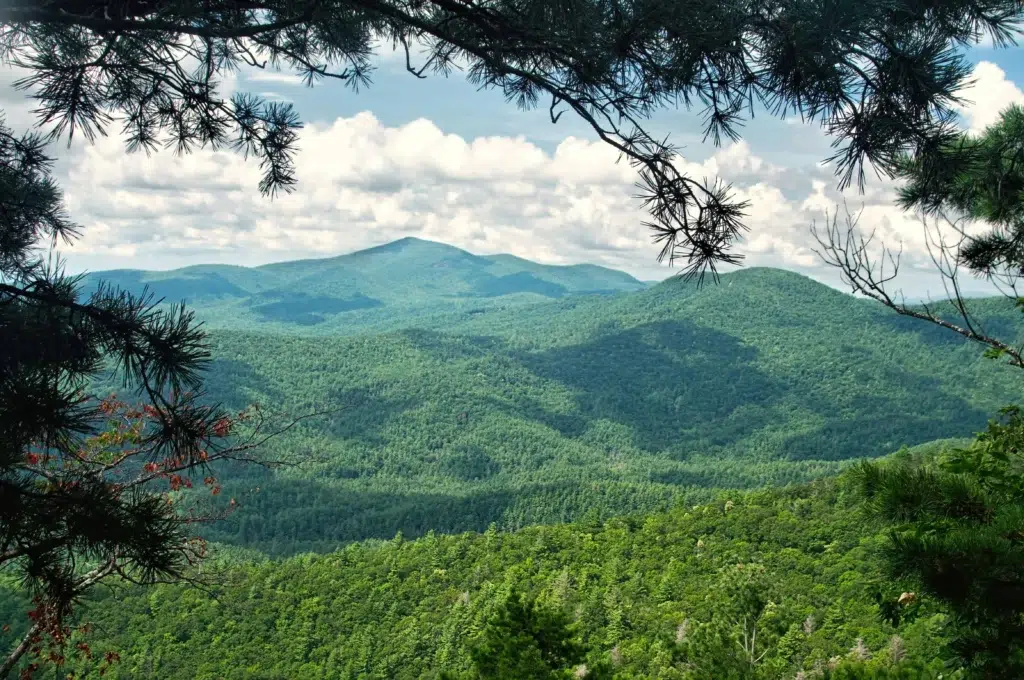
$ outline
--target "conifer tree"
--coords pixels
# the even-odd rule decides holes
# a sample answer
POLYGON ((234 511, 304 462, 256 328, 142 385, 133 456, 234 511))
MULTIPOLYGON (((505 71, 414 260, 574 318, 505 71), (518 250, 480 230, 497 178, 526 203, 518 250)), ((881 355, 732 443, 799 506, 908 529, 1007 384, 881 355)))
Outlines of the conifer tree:
POLYGON ((855 291, 881 303, 900 314, 934 323, 986 347, 986 356, 1005 359, 1009 364, 1024 369, 1024 357, 1014 338, 1001 338, 987 331, 983 321, 974 314, 962 291, 962 273, 986 279, 1020 307, 1024 302, 1024 291, 1019 290, 1019 280, 1024 271, 1024 107, 1012 105, 1002 112, 999 120, 980 134, 964 133, 945 143, 929 158, 904 156, 896 162, 896 177, 902 181, 898 191, 898 206, 917 212, 929 241, 930 253, 938 274, 942 277, 949 299, 942 305, 908 305, 888 289, 899 274, 900 253, 894 253, 882 244, 881 255, 873 255, 873 233, 865 236, 858 231, 857 217, 848 212, 842 229, 835 214, 823 232, 811 227, 821 247, 819 254, 826 263, 838 269, 843 279, 855 291))
POLYGON ((969 448, 957 449, 933 466, 916 466, 903 460, 887 464, 863 463, 856 471, 856 479, 872 515, 890 524, 889 542, 885 549, 886 562, 894 578, 913 584, 922 595, 934 597, 949 607, 950 652, 972 678, 1020 678, 1024 672, 1024 418, 1018 407, 1008 407, 969 448))
POLYGON ((568 680, 576 677, 597 679, 608 676, 606 668, 601 663, 588 668, 585 662, 586 650, 574 636, 567 618, 557 611, 513 591, 501 605, 470 652, 474 670, 470 677, 493 680, 510 680, 524 678, 535 678, 539 680, 568 680))
POLYGON ((326 78, 357 89, 370 83, 372 52, 383 42, 405 50, 408 69, 417 77, 464 68, 471 83, 498 90, 524 110, 547 104, 553 123, 569 109, 636 167, 661 257, 686 262, 686 274, 701 274, 721 263, 739 261, 733 247, 742 233, 745 207, 721 181, 690 178, 676 168, 676 148, 643 129, 652 112, 669 104, 701 109, 706 141, 735 140, 758 104, 776 116, 795 115, 822 126, 836 141, 833 162, 843 188, 863 178, 864 163, 890 173, 904 154, 925 159, 956 137, 954 106, 971 69, 962 49, 987 34, 1000 46, 1013 44, 1022 8, 1021 0, 960 0, 940 3, 911 0, 731 0, 711 3, 698 0, 158 0, 47 0, 6 3, 0 9, 0 57, 28 70, 19 84, 39 101, 39 119, 54 137, 103 134, 115 121, 122 124, 129 150, 152 150, 164 143, 181 151, 229 144, 258 158, 265 173, 259 187, 268 195, 296 184, 293 159, 300 117, 291 106, 243 93, 226 100, 217 93, 217 82, 236 67, 285 67, 299 72, 310 85, 326 78), (412 65, 409 46, 423 44, 428 52, 423 64, 412 65))
MULTIPOLYGON (((975 678, 1018 678, 1024 676, 1024 417, 1019 407, 1006 407, 970 447, 956 450, 930 466, 902 458, 883 464, 863 463, 855 476, 872 515, 890 525, 890 540, 885 552, 893 577, 905 580, 950 608, 951 655, 975 678)), ((834 221, 825 235, 818 234, 826 260, 838 268, 854 290, 875 299, 899 313, 939 325, 986 347, 986 357, 1004 358, 1011 367, 1024 368, 1018 339, 990 334, 961 291, 959 275, 963 270, 996 283, 1019 308, 1024 301, 1015 284, 1024 271, 1024 109, 1013 105, 1002 113, 998 122, 978 134, 965 133, 941 147, 933 159, 903 157, 898 165, 898 176, 904 180, 898 200, 902 207, 919 211, 926 227, 930 218, 954 234, 954 240, 933 239, 933 260, 946 282, 951 299, 943 306, 898 303, 885 286, 898 275, 897 258, 886 251, 882 259, 893 265, 883 275, 869 254, 870 239, 857 235, 856 221, 848 216, 845 234, 834 221)))
POLYGON ((194 524, 220 515, 211 508, 181 508, 170 496, 190 486, 197 472, 215 494, 219 489, 210 466, 228 460, 270 463, 255 454, 273 432, 260 412, 229 413, 205 400, 200 375, 210 356, 203 333, 190 312, 180 306, 160 307, 150 295, 136 296, 103 285, 87 298, 81 297, 77 278, 65 276, 59 263, 45 260, 53 241, 73 242, 79 230, 66 214, 41 135, 16 136, 0 121, 0 530, 0 569, 20 575, 35 603, 26 637, 0 660, 0 677, 4 677, 26 652, 67 639, 67 617, 83 592, 110 574, 138 583, 187 578, 191 567, 205 555, 202 542, 193 540, 194 524), (91 380, 110 370, 122 377, 132 403, 91 393, 91 380), (241 424, 241 438, 231 438, 241 424))

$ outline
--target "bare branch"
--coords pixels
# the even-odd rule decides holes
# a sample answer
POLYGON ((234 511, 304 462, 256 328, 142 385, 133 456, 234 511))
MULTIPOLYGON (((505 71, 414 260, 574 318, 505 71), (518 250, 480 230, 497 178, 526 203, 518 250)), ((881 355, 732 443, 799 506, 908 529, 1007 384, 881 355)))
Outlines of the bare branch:
POLYGON ((6 678, 28 650, 33 642, 39 634, 40 630, 40 625, 36 622, 28 630, 20 642, 8 655, 0 667, 0 678, 6 678))
POLYGON ((811 232, 821 249, 814 251, 825 263, 838 269, 843 282, 859 293, 875 300, 899 314, 927 321, 952 331, 970 340, 988 346, 991 350, 1009 356, 1008 364, 1024 369, 1024 356, 1019 349, 983 332, 971 315, 958 280, 957 258, 950 254, 950 246, 940 239, 933 255, 933 259, 948 288, 951 303, 961 316, 962 324, 954 323, 936 314, 928 304, 922 304, 916 308, 903 302, 896 302, 886 286, 898 276, 899 256, 893 257, 891 251, 882 246, 883 258, 889 261, 891 268, 888 272, 876 266, 868 249, 874 237, 873 232, 866 238, 859 234, 857 227, 859 216, 853 217, 847 209, 845 230, 839 226, 837 209, 830 220, 826 215, 827 228, 823 233, 812 223, 811 232))

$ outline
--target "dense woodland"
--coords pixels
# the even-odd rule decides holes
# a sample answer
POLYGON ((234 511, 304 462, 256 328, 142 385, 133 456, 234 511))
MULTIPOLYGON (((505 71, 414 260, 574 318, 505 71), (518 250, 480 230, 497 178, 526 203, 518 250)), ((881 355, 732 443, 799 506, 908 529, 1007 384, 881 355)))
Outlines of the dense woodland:
MULTIPOLYGON (((909 668, 913 678, 958 677, 938 659, 944 615, 930 604, 907 604, 897 624, 883 622, 879 604, 898 600, 902 585, 884 578, 876 556, 883 534, 870 526, 841 477, 780 489, 719 494, 710 504, 680 505, 668 512, 527 528, 507 534, 492 527, 485 532, 356 543, 330 553, 270 561, 228 549, 208 566, 220 569, 209 591, 181 585, 97 590, 85 610, 93 627, 88 638, 96 659, 69 665, 81 678, 98 678, 103 650, 118 650, 121 660, 106 672, 105 678, 216 679, 433 678, 470 669, 469 654, 508 595, 516 591, 563 612, 591 667, 612 666, 616 678, 792 678, 800 671, 824 670, 842 660, 884 669, 909 668), (757 629, 757 662, 751 675, 728 675, 747 616, 747 633, 757 629)), ((934 444, 896 455, 932 458, 950 444, 934 444)))
MULTIPOLYGON (((634 291, 506 299, 487 312, 463 313, 441 298, 430 301, 417 329, 332 335, 240 325, 215 329, 206 398, 237 409, 254 402, 291 413, 339 408, 273 440, 270 457, 290 463, 275 470, 227 464, 217 470, 226 493, 239 502, 227 518, 200 528, 216 547, 202 588, 186 584, 139 588, 118 583, 92 591, 82 612, 91 656, 69 657, 64 668, 86 678, 474 678, 476 660, 495 656, 487 641, 511 596, 522 596, 560 618, 591 678, 957 678, 942 652, 948 615, 933 601, 891 608, 907 587, 884 574, 879 557, 885 531, 869 521, 843 470, 859 458, 885 456, 902 445, 973 435, 1014 392, 1014 378, 965 342, 789 272, 753 268, 724 276, 717 286, 701 288, 676 280, 634 291), (757 649, 744 651, 756 628, 757 649)), ((983 299, 974 304, 988 328, 1019 338, 1021 326, 1011 304, 983 299)), ((10 579, 0 601, 8 621, 29 606, 10 579)), ((901 460, 931 459, 961 440, 947 439, 896 455, 901 460)), ((201 294, 194 303, 201 315, 217 315, 201 294)))
MULTIPOLYGON (((636 292, 543 298, 480 314, 449 312, 442 325, 388 332, 324 337, 236 328, 211 331, 214 353, 207 384, 210 399, 237 409, 254 402, 293 414, 340 408, 272 442, 270 454, 298 464, 272 473, 247 467, 225 476, 226 488, 241 504, 231 518, 208 528, 208 537, 276 555, 331 550, 350 540, 486 529, 492 522, 505 531, 539 523, 669 508, 677 497, 693 502, 709 499, 712 490, 788 484, 835 473, 853 460, 944 437, 970 436, 1017 393, 1014 378, 963 340, 789 272, 751 268, 723 276, 719 285, 701 288, 675 280, 636 292)), ((1012 304, 993 300, 976 303, 992 332, 1017 337, 1022 327, 1012 304)), ((378 269, 413 258, 421 264, 452 253, 421 242, 375 253, 378 269)), ((216 315, 201 299, 194 303, 200 315, 216 315)), ((440 298, 429 302, 433 310, 452 305, 440 298)))

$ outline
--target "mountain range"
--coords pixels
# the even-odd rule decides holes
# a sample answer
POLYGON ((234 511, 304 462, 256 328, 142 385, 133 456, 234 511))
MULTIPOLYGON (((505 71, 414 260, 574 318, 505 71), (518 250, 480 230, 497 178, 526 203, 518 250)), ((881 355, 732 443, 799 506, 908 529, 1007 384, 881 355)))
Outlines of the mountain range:
MULTIPOLYGON (((107 669, 86 656, 69 661, 75 677, 187 678, 459 678, 513 592, 525 593, 563 616, 587 651, 586 662, 622 677, 735 677, 736 641, 757 630, 759 678, 822 677, 827 664, 854 664, 849 678, 951 678, 943 657, 945 612, 925 597, 902 609, 898 622, 883 614, 909 591, 882 563, 885 529, 867 521, 846 469, 860 459, 888 456, 929 464, 979 431, 1001 406, 1020 400, 1018 376, 957 335, 780 269, 752 268, 725 274, 717 284, 701 287, 675 279, 651 285, 600 267, 550 267, 507 256, 480 257, 440 244, 409 239, 350 255, 254 268, 206 266, 168 272, 104 271, 85 278, 87 289, 103 280, 187 302, 207 324, 213 357, 205 380, 209 398, 235 409, 255 402, 285 417, 331 409, 270 441, 263 453, 284 467, 234 466, 214 470, 234 511, 199 530, 214 545, 203 590, 178 584, 93 590, 85 602, 96 650, 116 650, 120 662, 107 669)), ((971 300, 982 329, 1009 342, 1024 342, 1024 325, 1011 300, 971 300)), ((24 636, 29 598, 12 574, 0 574, 0 616, 24 636)), ((571 677, 589 677, 589 666, 576 666, 571 677)))
POLYGON ((593 265, 551 266, 508 255, 478 256, 449 245, 411 237, 337 257, 275 263, 253 268, 225 265, 201 265, 168 271, 115 270, 88 274, 82 284, 87 293, 102 280, 135 294, 147 289, 158 300, 189 303, 210 328, 261 328, 277 332, 291 331, 341 334, 400 327, 413 323, 443 326, 445 313, 476 313, 576 295, 602 295, 641 290, 649 285, 625 273, 593 265))
MULTIPOLYGON (((931 440, 971 436, 1001 407, 1019 397, 1019 385, 1012 374, 958 336, 784 270, 750 267, 702 287, 675 278, 650 286, 619 272, 592 266, 550 267, 507 256, 479 257, 442 244, 408 239, 337 258, 291 262, 252 268, 209 266, 169 272, 107 272, 91 276, 130 286, 150 285, 157 294, 187 300, 209 327, 214 357, 206 380, 210 397, 237 409, 254 402, 290 414, 340 408, 273 441, 270 453, 302 464, 279 472, 235 471, 225 487, 242 502, 242 511, 210 530, 212 538, 277 554, 326 549, 357 539, 482 529, 493 523, 504 528, 666 508, 682 499, 707 499, 713 490, 790 484, 836 473, 851 462, 931 440)), ((1024 340, 1024 329, 1012 304, 996 299, 974 301, 986 328, 1001 337, 1024 340)))

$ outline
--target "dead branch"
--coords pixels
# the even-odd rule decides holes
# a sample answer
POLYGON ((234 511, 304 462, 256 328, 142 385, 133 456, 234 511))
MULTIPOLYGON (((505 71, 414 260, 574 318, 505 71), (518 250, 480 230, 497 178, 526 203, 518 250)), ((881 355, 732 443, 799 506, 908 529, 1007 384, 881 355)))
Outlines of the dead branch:
MULTIPOLYGON (((875 231, 863 236, 858 229, 859 213, 854 217, 847 208, 845 226, 839 226, 838 210, 830 217, 826 214, 826 229, 821 231, 812 223, 811 232, 820 247, 815 253, 827 264, 839 270, 842 281, 856 293, 864 295, 879 302, 899 314, 927 321, 952 331, 972 341, 988 346, 992 352, 1009 357, 1008 364, 1024 369, 1024 359, 1021 348, 1017 348, 986 333, 970 310, 959 282, 960 253, 964 243, 970 238, 961 222, 944 218, 962 237, 954 243, 947 242, 937 228, 938 237, 928 237, 929 253, 943 281, 949 300, 961 318, 958 322, 953 322, 938 315, 929 304, 909 306, 901 296, 898 302, 886 287, 898 276, 902 246, 895 254, 882 244, 880 261, 876 262, 869 250, 874 240, 875 231)), ((927 225, 922 217, 922 223, 925 227, 927 237, 927 225)))

